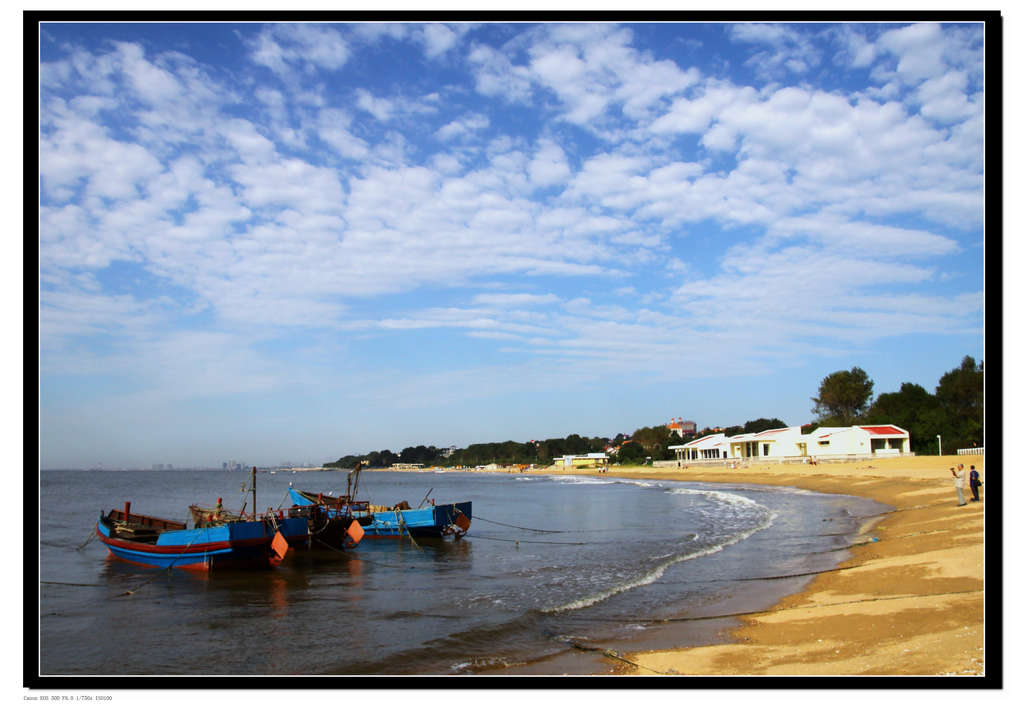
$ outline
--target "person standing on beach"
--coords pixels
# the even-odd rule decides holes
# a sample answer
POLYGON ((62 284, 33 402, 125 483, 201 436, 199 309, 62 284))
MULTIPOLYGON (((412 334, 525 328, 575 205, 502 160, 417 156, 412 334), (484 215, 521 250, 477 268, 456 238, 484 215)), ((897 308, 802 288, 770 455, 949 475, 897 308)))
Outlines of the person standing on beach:
POLYGON ((958 498, 958 506, 963 506, 967 504, 964 495, 964 489, 966 476, 963 468, 963 464, 959 464, 957 468, 950 468, 953 477, 958 498))
POLYGON ((971 502, 976 502, 980 501, 979 494, 979 490, 981 485, 980 476, 974 465, 970 465, 969 482, 972 494, 971 502))

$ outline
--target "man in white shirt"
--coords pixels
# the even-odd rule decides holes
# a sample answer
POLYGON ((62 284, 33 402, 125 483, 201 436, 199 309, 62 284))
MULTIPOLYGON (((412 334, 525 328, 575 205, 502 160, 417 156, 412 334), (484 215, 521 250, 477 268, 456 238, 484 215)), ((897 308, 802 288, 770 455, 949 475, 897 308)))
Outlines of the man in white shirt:
POLYGON ((963 468, 963 464, 959 464, 957 468, 950 468, 952 474, 954 478, 954 482, 958 498, 958 506, 963 506, 967 504, 964 495, 964 488, 966 480, 966 474, 963 468))

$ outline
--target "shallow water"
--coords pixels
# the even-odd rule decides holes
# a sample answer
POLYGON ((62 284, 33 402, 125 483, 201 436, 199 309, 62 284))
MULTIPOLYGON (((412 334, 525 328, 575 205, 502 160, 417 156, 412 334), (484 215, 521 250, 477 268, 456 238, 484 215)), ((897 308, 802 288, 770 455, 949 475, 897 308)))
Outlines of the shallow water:
MULTIPOLYGON (((228 508, 241 506, 246 473, 183 471, 93 472, 45 471, 39 485, 48 510, 40 532, 40 672, 45 675, 452 674, 483 672, 543 672, 584 666, 569 658, 575 645, 637 649, 671 632, 704 643, 723 630, 723 622, 683 620, 764 608, 810 578, 799 574, 833 568, 864 517, 885 509, 867 500, 780 488, 561 476, 517 476, 505 474, 364 471, 359 497, 382 505, 407 500, 414 506, 427 495, 439 503, 472 500, 474 520, 469 533, 462 540, 414 544, 407 540, 366 540, 352 553, 323 549, 291 552, 283 566, 267 571, 199 574, 145 569, 110 559, 98 540, 78 549, 93 529, 97 514, 131 501, 134 512, 185 520, 189 503, 211 504, 220 495, 228 508)), ((289 484, 307 490, 344 491, 344 473, 317 471, 259 476, 259 508, 284 504, 289 484)))

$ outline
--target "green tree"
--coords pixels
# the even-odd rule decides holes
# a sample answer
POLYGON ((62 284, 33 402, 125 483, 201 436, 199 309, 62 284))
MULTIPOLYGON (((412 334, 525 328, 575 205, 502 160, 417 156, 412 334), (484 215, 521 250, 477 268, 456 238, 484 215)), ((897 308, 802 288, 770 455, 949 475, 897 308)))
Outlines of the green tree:
POLYGON ((959 368, 947 372, 940 378, 936 391, 936 397, 940 406, 947 414, 949 430, 943 432, 944 441, 948 441, 950 450, 984 445, 984 375, 983 362, 979 364, 970 356, 965 356, 959 368))
POLYGON ((756 433, 773 429, 787 428, 786 424, 782 420, 775 418, 760 418, 755 420, 746 422, 743 428, 743 433, 756 433))
POLYGON ((884 393, 878 396, 868 410, 864 418, 866 424, 891 424, 899 426, 909 431, 911 450, 924 454, 937 453, 937 436, 942 434, 942 422, 946 415, 936 397, 917 384, 904 382, 898 392, 884 393))
POLYGON ((818 397, 811 397, 815 405, 812 411, 819 416, 819 423, 826 425, 848 426, 854 424, 866 411, 872 396, 874 383, 862 369, 854 367, 852 369, 834 372, 825 377, 820 384, 818 397))
POLYGON ((633 440, 629 440, 621 445, 616 456, 616 462, 627 464, 635 464, 644 462, 648 454, 642 445, 633 440))
POLYGON ((643 427, 635 431, 631 440, 641 446, 646 452, 645 457, 649 456, 653 459, 667 459, 670 452, 667 447, 674 444, 678 440, 667 426, 663 425, 649 427, 643 427))

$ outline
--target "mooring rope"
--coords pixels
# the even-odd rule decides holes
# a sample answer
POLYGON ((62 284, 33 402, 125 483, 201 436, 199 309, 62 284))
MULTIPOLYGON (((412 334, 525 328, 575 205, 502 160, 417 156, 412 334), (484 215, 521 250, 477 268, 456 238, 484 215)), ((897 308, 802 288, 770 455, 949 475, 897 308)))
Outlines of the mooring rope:
POLYGON ((529 528, 492 520, 477 515, 472 518, 475 520, 479 520, 502 526, 528 531, 543 533, 565 533, 570 530, 550 530, 529 528))
POLYGON ((408 528, 401 513, 401 510, 396 508, 395 511, 399 525, 400 537, 403 527, 413 545, 417 550, 421 549, 419 545, 415 540, 408 528))
POLYGON ((95 539, 97 535, 96 529, 97 528, 93 527, 92 531, 85 541, 80 546, 76 547, 76 551, 81 551, 86 546, 94 539, 95 539))
MULTIPOLYGON (((488 519, 475 514, 471 520, 479 520, 493 524, 528 531, 551 534, 566 533, 576 533, 580 534, 606 532, 623 531, 620 529, 597 529, 575 530, 556 530, 538 529, 520 526, 488 519)), ((456 511, 462 511, 456 507, 456 511)))
POLYGON ((526 544, 538 544, 561 545, 586 545, 588 542, 559 542, 551 541, 529 540, 523 540, 491 537, 487 536, 481 536, 477 534, 473 534, 471 538, 474 539, 480 539, 498 541, 513 542, 517 545, 521 543, 526 544))

